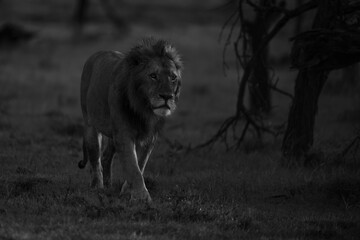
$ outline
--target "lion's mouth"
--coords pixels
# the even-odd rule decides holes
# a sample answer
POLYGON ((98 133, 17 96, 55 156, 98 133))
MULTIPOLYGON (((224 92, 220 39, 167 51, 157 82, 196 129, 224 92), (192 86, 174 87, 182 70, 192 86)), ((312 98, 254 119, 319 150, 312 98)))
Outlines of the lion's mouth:
POLYGON ((155 114, 162 117, 166 117, 170 115, 171 115, 172 111, 170 106, 166 103, 164 104, 162 104, 158 106, 153 106, 152 109, 154 113, 155 114))
POLYGON ((156 109, 161 109, 165 108, 171 110, 170 106, 168 104, 164 104, 159 106, 154 106, 152 107, 154 111, 156 109))
POLYGON ((155 98, 150 100, 151 108, 154 114, 158 116, 165 117, 167 117, 171 115, 174 111, 176 107, 175 102, 176 101, 171 100, 157 99, 155 98))

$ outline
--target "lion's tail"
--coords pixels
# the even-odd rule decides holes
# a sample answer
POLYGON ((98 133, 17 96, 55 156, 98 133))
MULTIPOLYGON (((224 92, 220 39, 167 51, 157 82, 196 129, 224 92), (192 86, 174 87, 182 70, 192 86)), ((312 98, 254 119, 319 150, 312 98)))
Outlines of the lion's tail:
POLYGON ((85 168, 86 165, 88 161, 88 155, 86 146, 85 142, 85 138, 83 141, 83 160, 80 160, 78 163, 78 167, 81 169, 85 168))

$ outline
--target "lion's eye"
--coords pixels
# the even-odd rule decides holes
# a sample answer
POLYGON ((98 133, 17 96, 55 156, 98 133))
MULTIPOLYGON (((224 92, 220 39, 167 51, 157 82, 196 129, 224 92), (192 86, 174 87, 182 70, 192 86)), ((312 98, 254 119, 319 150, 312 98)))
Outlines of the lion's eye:
POLYGON ((177 76, 174 74, 173 73, 170 77, 172 82, 175 82, 177 80, 177 76))
POLYGON ((157 79, 157 77, 156 73, 152 73, 148 76, 151 76, 149 77, 155 80, 157 79))

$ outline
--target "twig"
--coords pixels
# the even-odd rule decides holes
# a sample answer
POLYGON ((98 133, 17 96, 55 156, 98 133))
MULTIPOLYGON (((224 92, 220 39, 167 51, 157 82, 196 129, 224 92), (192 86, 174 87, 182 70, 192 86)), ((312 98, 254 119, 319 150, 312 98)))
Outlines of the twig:
POLYGON ((216 134, 211 138, 207 141, 193 148, 196 149, 197 149, 205 147, 211 145, 217 141, 219 140, 219 138, 223 137, 229 127, 236 123, 239 120, 235 117, 228 117, 223 123, 216 134))
POLYGON ((345 156, 350 150, 357 142, 360 142, 360 135, 356 136, 348 146, 342 151, 341 156, 344 157, 345 157, 345 156))
POLYGON ((221 30, 219 36, 219 41, 221 41, 223 34, 227 26, 233 18, 235 15, 236 17, 237 11, 235 10, 225 22, 221 28, 221 30))
MULTIPOLYGON (((229 46, 231 42, 231 38, 235 27, 237 23, 240 19, 239 16, 237 16, 232 25, 230 29, 230 31, 224 45, 223 52, 223 59, 225 59, 226 55, 226 51, 228 46, 229 46)), ((226 62, 227 61, 223 61, 223 68, 225 76, 226 74, 226 69, 228 69, 229 68, 226 62)), ((230 21, 232 19, 231 17, 230 21)))
POLYGON ((295 97, 291 94, 287 92, 276 87, 276 85, 269 85, 270 88, 275 91, 290 98, 292 101, 294 98, 295 97))
POLYGON ((239 147, 241 143, 244 139, 248 128, 250 124, 250 121, 247 121, 244 127, 241 135, 239 139, 238 140, 237 144, 237 148, 239 147))

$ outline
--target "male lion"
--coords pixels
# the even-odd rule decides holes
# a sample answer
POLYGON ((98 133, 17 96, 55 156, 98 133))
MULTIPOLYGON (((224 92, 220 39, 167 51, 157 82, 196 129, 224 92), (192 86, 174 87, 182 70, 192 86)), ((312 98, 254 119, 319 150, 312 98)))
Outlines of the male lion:
POLYGON ((180 94, 182 62, 175 48, 165 41, 147 38, 140 44, 134 47, 126 54, 114 51, 103 51, 95 53, 85 63, 81 79, 81 104, 83 116, 85 123, 83 142, 83 151, 84 159, 79 162, 79 167, 84 168, 88 160, 90 161, 91 187, 100 188, 111 186, 111 172, 112 160, 115 152, 119 155, 125 175, 126 180, 121 191, 130 190, 131 200, 141 200, 152 201, 144 182, 143 173, 157 137, 159 131, 163 126, 165 118, 174 112, 180 94))

